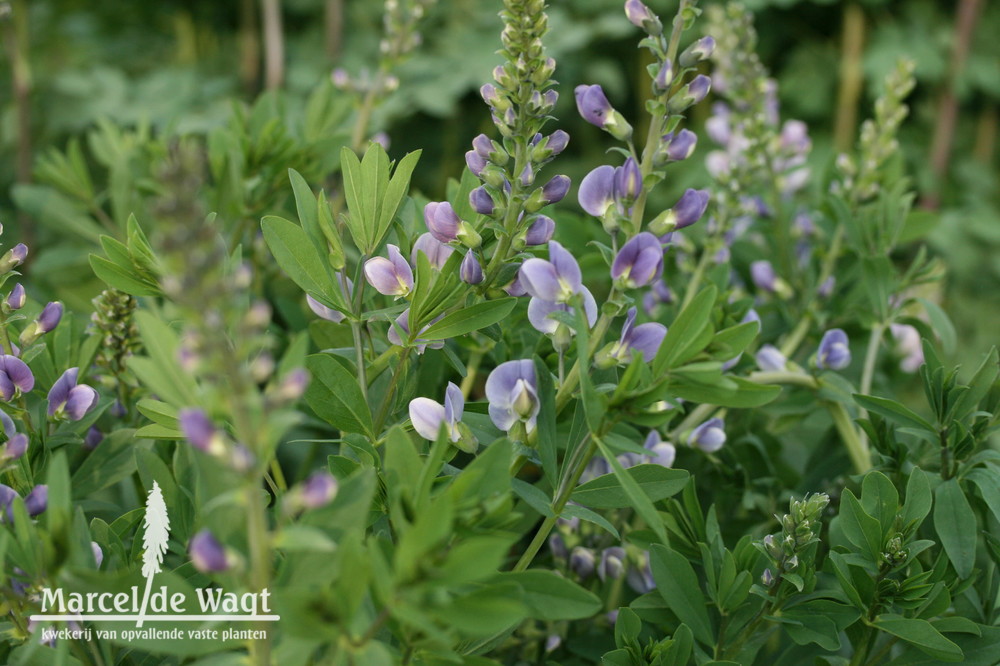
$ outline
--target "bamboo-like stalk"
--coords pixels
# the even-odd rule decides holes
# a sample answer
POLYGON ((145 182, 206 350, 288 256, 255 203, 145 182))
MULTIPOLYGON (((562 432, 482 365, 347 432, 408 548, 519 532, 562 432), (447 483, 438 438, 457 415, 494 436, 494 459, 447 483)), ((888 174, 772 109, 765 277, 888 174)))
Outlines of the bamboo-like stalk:
POLYGON ((265 87, 269 90, 280 88, 284 83, 285 63, 283 28, 281 12, 281 0, 261 0, 264 44, 265 68, 265 87))
POLYGON ((957 7, 953 46, 949 70, 939 101, 930 155, 930 163, 933 176, 931 188, 922 199, 922 206, 935 210, 939 205, 942 182, 947 174, 958 116, 957 83, 964 69, 971 43, 980 6, 980 0, 961 0, 957 7))
POLYGON ((865 32, 865 19, 863 11, 855 1, 844 6, 840 70, 840 82, 838 94, 834 133, 834 146, 839 153, 849 150, 854 140, 858 109, 858 102, 862 93, 863 78, 861 58, 863 53, 865 32))

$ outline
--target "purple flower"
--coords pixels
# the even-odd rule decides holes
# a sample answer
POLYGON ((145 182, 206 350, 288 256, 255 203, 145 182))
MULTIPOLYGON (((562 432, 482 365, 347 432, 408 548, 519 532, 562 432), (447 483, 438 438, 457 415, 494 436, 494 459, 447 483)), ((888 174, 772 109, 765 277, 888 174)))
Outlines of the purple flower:
POLYGON ((457 215, 449 202, 429 202, 424 209, 424 217, 428 230, 435 239, 442 243, 447 243, 455 241, 464 241, 475 233, 457 215))
POLYGON ((580 85, 575 88, 575 96, 578 110, 583 119, 589 123, 602 128, 613 109, 600 85, 580 85))
POLYGON ((13 502, 20 495, 12 488, 0 483, 0 522, 13 522, 13 502))
POLYGON ((687 442, 692 446, 696 446, 706 453, 712 453, 720 450, 726 441, 726 437, 724 429, 724 421, 720 418, 712 418, 696 427, 691 433, 687 442))
POLYGON ((673 63, 669 60, 665 60, 661 65, 653 81, 652 87, 655 95, 659 96, 663 95, 669 91, 674 76, 673 63))
POLYGON ((340 323, 345 319, 345 315, 339 311, 324 305, 308 294, 306 298, 308 306, 315 314, 323 319, 336 323, 340 323))
POLYGON ((0 354, 0 396, 4 401, 9 402, 19 393, 28 393, 33 389, 35 380, 33 375, 27 365, 16 356, 0 354))
POLYGON ((568 133, 560 129, 552 133, 547 139, 544 144, 545 149, 550 153, 544 158, 554 157, 564 151, 568 144, 570 138, 568 133))
MULTIPOLYGON (((387 333, 387 337, 390 343, 399 346, 403 346, 407 342, 400 336, 399 331, 402 330, 408 340, 410 334, 409 321, 409 307, 401 313, 390 327, 387 333)), ((427 347, 433 349, 441 349, 444 345, 444 340, 439 340, 430 342, 418 338, 413 344, 417 350, 418 354, 423 354, 427 347)), ((422 330, 426 330, 431 324, 427 324, 422 330)), ((433 321, 436 321, 442 317, 439 317, 433 321)))
POLYGON ((491 155, 494 151, 493 141, 485 134, 481 133, 472 140, 473 151, 485 160, 489 160, 491 155))
POLYGON ((705 212, 710 198, 709 191, 688 189, 677 202, 674 207, 662 213, 650 223, 650 231, 656 235, 661 236, 667 233, 685 228, 697 222, 705 212))
POLYGON ((634 288, 647 285, 661 275, 663 270, 663 247, 659 239, 650 232, 641 232, 630 240, 620 249, 613 262, 611 269, 611 278, 626 288, 634 288))
POLYGON ((687 129, 683 129, 675 135, 671 132, 663 137, 663 143, 666 162, 673 162, 685 160, 693 154, 697 144, 697 135, 693 132, 687 129))
POLYGON ((578 546, 571 551, 569 559, 569 569, 578 576, 580 580, 585 580, 594 574, 595 566, 595 556, 593 550, 578 546))
POLYGON ((778 277, 772 265, 768 260, 759 260, 751 263, 750 270, 752 282, 760 289, 772 293, 776 291, 778 277))
POLYGON ((616 199, 622 203, 624 208, 630 206, 635 200, 641 191, 643 182, 641 171, 637 162, 630 156, 626 160, 621 167, 617 167, 615 171, 614 190, 616 199))
POLYGON ((308 509, 316 509, 328 505, 337 494, 339 485, 337 479, 327 471, 319 470, 310 475, 303 483, 301 489, 301 501, 303 506, 308 509))
POLYGON ((711 78, 703 74, 699 74, 690 82, 685 87, 681 92, 679 96, 682 98, 686 98, 687 106, 693 105, 702 101, 708 94, 711 88, 711 78))
POLYGON ((764 371, 782 371, 786 368, 787 359, 778 348, 769 344, 765 344, 759 349, 756 355, 756 361, 759 368, 764 371))
POLYGON ((575 95, 578 111, 585 121, 607 131, 620 140, 625 140, 631 136, 632 128, 618 112, 614 110, 600 85, 580 85, 575 88, 575 95))
POLYGON ((817 295, 821 298, 825 299, 831 296, 836 285, 836 281, 835 277, 831 275, 817 288, 817 295))
POLYGON ((189 545, 189 553, 192 563, 197 570, 203 573, 220 572, 226 571, 230 566, 229 558, 223 546, 208 529, 202 529, 191 538, 189 545))
POLYGON ((369 259, 364 266, 364 271, 369 284, 382 294, 399 297, 408 294, 413 286, 413 271, 401 254, 397 246, 388 243, 388 259, 380 256, 369 259))
POLYGON ((477 176, 481 175, 487 164, 486 159, 474 150, 466 151, 465 157, 467 165, 470 171, 477 176))
POLYGON ((52 418, 64 414, 72 421, 79 421, 95 406, 98 400, 98 394, 96 390, 87 385, 77 383, 79 368, 70 368, 55 382, 48 394, 48 416, 52 418))
POLYGON ((540 405, 537 393, 537 382, 535 366, 531 359, 508 361, 499 365, 492 371, 487 379, 485 390, 489 405, 488 411, 491 419, 498 429, 508 432, 519 422, 525 423, 528 434, 534 430, 540 405))
POLYGON ((29 516, 36 517, 47 510, 47 500, 48 494, 47 485, 36 485, 25 498, 25 507, 29 516))
POLYGON ((443 426, 449 440, 463 450, 469 452, 474 452, 478 445, 476 439, 461 422, 464 411, 464 397, 460 389, 454 383, 448 382, 443 405, 431 399, 421 397, 411 400, 409 407, 410 419, 415 431, 423 438, 432 441, 436 440, 443 426))
POLYGON ((26 295, 25 290, 22 284, 17 283, 8 295, 7 302, 8 307, 12 310, 17 310, 24 306, 26 299, 26 295))
POLYGON ((18 459, 26 452, 29 442, 27 435, 20 433, 16 433, 4 444, 2 452, 0 452, 0 462, 6 462, 18 459))
POLYGON ((86 450, 94 450, 103 441, 104 437, 103 433, 95 426, 91 426, 85 435, 83 445, 86 450))
POLYGON ((571 184, 569 177, 564 175, 556 175, 545 184, 542 189, 542 198, 546 205, 552 203, 556 203, 562 200, 569 191, 571 184))
POLYGON ((635 353, 641 353, 645 361, 651 361, 656 355, 667 332, 666 326, 655 322, 646 323, 635 326, 637 311, 635 307, 631 307, 627 313, 626 319, 623 325, 619 341, 612 343, 609 353, 610 358, 620 362, 626 362, 631 361, 635 353))
POLYGON ((548 541, 550 551, 555 559, 566 559, 569 553, 564 538, 558 533, 553 533, 550 537, 548 541))
POLYGON ((205 453, 218 454, 222 452, 224 444, 221 434, 203 410, 194 408, 186 408, 179 411, 178 420, 181 431, 191 444, 197 449, 205 453))
POLYGON ((660 21, 645 4, 638 0, 626 0, 624 7, 627 18, 632 24, 653 36, 661 35, 662 29, 662 25, 660 21))
POLYGON ((564 303, 570 300, 574 294, 579 293, 583 290, 581 271, 574 257, 556 241, 549 241, 549 261, 537 258, 528 259, 522 265, 519 271, 519 280, 529 295, 547 301, 564 303))
POLYGON ((0 273, 6 273, 12 270, 21 264, 26 258, 28 254, 28 248, 24 243, 19 243, 4 254, 0 259, 0 273))
POLYGON ((653 429, 648 435, 644 443, 644 448, 648 450, 651 463, 660 465, 664 467, 672 467, 676 456, 676 449, 671 443, 662 441, 658 432, 653 429))
POLYGON ((103 552, 101 548, 97 542, 92 541, 91 546, 92 554, 97 568, 99 569, 103 562, 104 556, 103 552))
POLYGON ((609 578, 613 579, 617 579, 621 577, 625 570, 625 566, 626 554, 623 548, 616 546, 602 550, 600 562, 597 567, 597 573, 601 581, 605 581, 609 578))
MULTIPOLYGON (((532 298, 529 302, 527 314, 529 321, 535 329, 544 334, 549 335, 555 334, 561 324, 555 319, 548 316, 552 313, 558 311, 567 312, 572 314, 576 311, 567 304, 549 301, 539 298, 532 298)), ((596 323, 598 311, 596 301, 588 288, 583 287, 580 293, 583 299, 584 313, 588 321, 588 325, 592 327, 596 323)))
POLYGON ((475 211, 481 215, 489 216, 493 214, 495 207, 495 203, 493 199, 487 191, 485 187, 481 186, 470 191, 469 199, 470 203, 475 211))
POLYGON ((562 642, 562 638, 557 634, 550 634, 546 639, 545 646, 545 650, 546 654, 550 653, 554 651, 559 648, 562 642))
POLYGON ((454 250, 452 247, 435 239, 430 233, 423 233, 414 243, 411 254, 411 260, 415 265, 417 262, 418 252, 424 253, 432 266, 439 269, 444 265, 454 250))
POLYGON ((925 362, 920 333, 914 326, 906 324, 890 324, 890 331, 896 343, 896 351, 904 356, 900 364, 900 370, 909 373, 915 373, 925 362))
POLYGON ((593 170, 585 176, 580 185, 578 193, 578 200, 582 208, 591 215, 598 218, 604 218, 609 208, 616 203, 615 190, 615 168, 609 165, 602 165, 593 170))
POLYGON ((63 306, 61 302, 49 302, 43 309, 36 322, 38 334, 43 334, 52 331, 60 322, 63 312, 63 306))
POLYGON ((538 215, 528 228, 525 237, 525 244, 529 246, 534 246, 546 244, 551 240, 554 234, 555 226, 555 222, 551 218, 544 215, 538 215))
POLYGON ((644 557, 644 561, 642 566, 629 568, 626 579, 630 587, 638 594, 645 594, 656 588, 655 580, 652 575, 647 553, 644 557))
POLYGON ((481 283, 484 278, 483 270, 480 263, 473 250, 469 250, 464 257, 460 267, 460 277, 465 282, 473 285, 481 283))
POLYGON ((680 65, 685 68, 694 66, 710 57, 714 51, 716 43, 713 37, 709 36, 705 36, 694 42, 686 49, 681 54, 678 59, 680 65))
POLYGON ((816 366, 821 369, 841 370, 849 366, 851 362, 851 355, 848 336, 842 329, 831 329, 825 333, 821 340, 816 356, 816 366))

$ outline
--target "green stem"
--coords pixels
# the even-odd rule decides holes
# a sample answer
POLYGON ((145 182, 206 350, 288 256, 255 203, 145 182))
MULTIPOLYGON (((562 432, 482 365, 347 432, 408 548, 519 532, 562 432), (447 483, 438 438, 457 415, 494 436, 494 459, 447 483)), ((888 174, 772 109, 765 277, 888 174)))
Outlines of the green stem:
POLYGON ((558 495, 552 506, 553 516, 545 519, 531 542, 515 566, 513 571, 517 572, 526 570, 550 534, 584 471, 597 449, 596 440, 589 433, 586 438, 590 440, 586 453, 576 466, 567 482, 563 484, 558 495))
POLYGON ((461 383, 460 389, 464 398, 468 398, 477 376, 479 366, 484 356, 482 351, 477 350, 471 353, 466 369, 466 374, 461 383))
POLYGON ((859 435, 845 408, 841 403, 833 402, 826 402, 825 404, 833 419, 835 425, 847 449, 848 454, 857 473, 863 474, 871 469, 870 455, 867 444, 859 435))
MULTIPOLYGON (((882 322, 873 326, 866 352, 861 381, 860 390, 861 394, 865 395, 869 395, 872 387, 874 372, 882 336, 886 326, 882 322)), ((867 434, 862 430, 860 434, 860 441, 867 446, 867 434)), ((861 407, 859 414, 862 418, 867 415, 867 411, 861 407)))
MULTIPOLYGON (((566 378, 559 388, 556 398, 556 407, 557 413, 563 409, 571 398, 574 390, 579 382, 581 369, 579 359, 577 359, 566 378)), ((588 357, 592 357, 594 353, 598 348, 611 323, 613 317, 603 312, 591 333, 588 357)), ((615 296, 614 290, 608 300, 612 300, 615 296)))
POLYGON ((391 407, 394 401, 395 393, 400 376, 405 373, 405 365, 409 354, 410 348, 405 348, 395 371, 392 375, 381 405, 376 421, 375 433, 380 433, 391 411, 391 407))
POLYGON ((712 253, 706 248, 703 252, 686 288, 685 295, 679 311, 682 311, 693 299, 697 293, 711 257, 712 253))
POLYGON ((361 323, 355 320, 351 320, 351 327, 354 344, 358 382, 362 394, 366 402, 368 401, 367 391, 368 385, 366 373, 366 367, 361 328, 361 323))
MULTIPOLYGON (((259 477, 248 485, 248 498, 247 525, 250 555, 251 581, 253 589, 259 592, 267 588, 270 580, 271 560, 270 542, 266 518, 266 507, 263 502, 259 477)), ((271 666, 269 628, 266 623, 260 623, 257 628, 263 633, 264 638, 254 640, 251 644, 250 651, 252 662, 260 666, 271 666)))

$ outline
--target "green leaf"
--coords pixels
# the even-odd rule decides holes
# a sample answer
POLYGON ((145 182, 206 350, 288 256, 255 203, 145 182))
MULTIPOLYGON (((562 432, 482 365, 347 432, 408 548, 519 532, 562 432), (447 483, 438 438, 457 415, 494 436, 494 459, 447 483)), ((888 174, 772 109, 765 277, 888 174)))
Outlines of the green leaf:
POLYGON ((420 340, 441 340, 457 337, 486 327, 499 322, 508 317, 518 302, 516 298, 503 298, 498 300, 487 301, 459 309, 446 316, 420 333, 420 340))
POLYGON ((395 216, 400 204, 408 191, 411 177, 422 151, 418 150, 405 155, 398 163, 382 197, 380 214, 375 239, 376 246, 381 243, 388 231, 390 225, 395 216))
POLYGON ((513 583, 521 587, 523 591, 522 601, 528 606, 530 617, 541 620, 556 621, 588 618, 600 612, 603 606, 599 598, 572 581, 551 571, 545 570, 527 570, 529 571, 499 573, 493 580, 497 582, 513 583))
POLYGON ((312 376, 312 380, 305 393, 306 402, 321 417, 335 427, 345 432, 354 432, 373 436, 373 426, 368 404, 359 387, 357 377, 327 354, 318 354, 307 357, 306 366, 312 376))
POLYGON ((89 260, 90 266, 98 278, 109 286, 134 296, 157 296, 160 292, 159 287, 144 280, 126 267, 94 254, 89 254, 89 260))
POLYGON ((709 320, 717 295, 717 289, 711 285, 702 290, 681 312, 675 320, 669 327, 666 335, 653 362, 653 369, 654 375, 660 375, 665 370, 673 368, 680 360, 685 358, 701 331, 709 324, 709 320))
POLYGON ((965 477, 966 480, 970 481, 977 486, 982 497, 987 506, 997 520, 1000 521, 1000 479, 996 467, 990 466, 988 469, 984 468, 976 468, 970 471, 965 477))
POLYGON ((956 478, 952 478, 939 485, 934 491, 935 501, 933 516, 934 525, 941 542, 960 579, 966 579, 971 575, 975 564, 977 528, 975 515, 956 478))
POLYGON ((575 517, 595 524, 607 531, 616 539, 620 539, 620 535, 618 531, 609 521, 599 514, 579 504, 567 504, 562 511, 561 516, 568 517, 575 517))
POLYGON ((778 397, 782 390, 780 386, 772 385, 758 384, 744 378, 735 376, 727 376, 717 385, 707 385, 684 381, 671 380, 670 389, 673 396, 696 402, 734 408, 750 408, 759 407, 769 403, 778 397))
POLYGON ((899 495, 891 481, 882 472, 874 471, 867 474, 863 481, 862 487, 861 506, 867 514, 876 518, 881 527, 883 543, 893 528, 899 509, 899 495))
MULTIPOLYGON (((651 502, 656 502, 680 492, 688 482, 689 474, 686 470, 672 469, 653 464, 640 464, 626 470, 628 476, 651 502)), ((626 508, 632 506, 629 496, 616 475, 612 473, 603 475, 578 487, 571 496, 571 500, 585 506, 602 509, 613 508, 626 508)))
POLYGON ((657 584, 657 589, 672 612, 691 629, 695 637, 704 645, 711 646, 715 644, 715 631, 707 611, 705 596, 699 586, 697 574, 684 556, 660 544, 654 544, 650 550, 650 563, 653 576, 657 584))
POLYGON ((881 528, 878 520, 865 512, 861 504, 855 496, 848 488, 842 496, 839 516, 841 529, 848 540, 870 558, 873 563, 878 564, 880 560, 882 547, 881 528))
POLYGON ((853 398, 858 405, 871 412, 878 414, 899 425, 928 431, 936 434, 937 430, 927 421, 908 408, 896 401, 880 397, 858 394, 853 394, 853 398))
MULTIPOLYGON (((662 519, 656 509, 651 498, 630 472, 638 467, 645 467, 642 465, 626 470, 607 446, 593 435, 600 451, 612 468, 612 473, 617 479, 628 501, 626 505, 634 509, 663 542, 667 542, 668 538, 662 519)), ((680 488, 672 489, 671 494, 678 492, 680 488)), ((662 468, 666 471, 681 471, 662 468)), ((656 465, 649 465, 649 467, 661 467, 656 465)), ((571 498, 577 496, 575 491, 571 498)))
POLYGON ((957 343, 957 335, 954 326, 949 317, 940 306, 924 298, 915 299, 922 304, 930 320, 931 325, 939 337, 941 341, 945 353, 950 355, 955 351, 957 343))
POLYGON ((932 507, 932 495, 926 473, 919 468, 914 467, 911 472, 907 483, 905 501, 902 511, 902 520, 904 527, 912 523, 919 526, 930 512, 932 507))
POLYGON ((169 326, 152 313, 140 310, 134 315, 145 349, 149 355, 145 357, 133 356, 128 359, 128 366, 147 387, 165 401, 176 407, 194 406, 198 404, 196 383, 192 375, 184 371, 177 362, 178 336, 169 326))
POLYGON ((625 647, 636 642, 642 627, 642 622, 638 615, 632 610, 626 607, 621 607, 618 612, 614 630, 616 647, 625 647))
POLYGON ((913 645, 927 654, 940 660, 951 662, 962 661, 963 655, 961 648, 938 632, 930 622, 920 619, 905 618, 901 616, 889 614, 877 616, 873 624, 876 628, 899 638, 913 645))
POLYGON ((291 221, 275 216, 265 216, 261 223, 265 241, 282 270, 304 291, 310 294, 324 298, 338 309, 345 311, 349 309, 343 299, 340 289, 332 289, 328 276, 327 266, 303 229, 291 221))

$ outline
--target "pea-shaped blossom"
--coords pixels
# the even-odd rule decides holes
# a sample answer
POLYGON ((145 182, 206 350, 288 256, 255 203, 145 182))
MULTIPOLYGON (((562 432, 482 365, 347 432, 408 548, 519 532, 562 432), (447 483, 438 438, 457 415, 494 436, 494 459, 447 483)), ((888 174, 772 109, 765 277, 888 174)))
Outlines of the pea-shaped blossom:
POLYGON ((28 393, 34 388, 34 377, 27 365, 16 356, 0 354, 0 398, 9 403, 19 393, 28 393))
POLYGON ((764 344, 758 351, 755 358, 759 368, 764 371, 782 371, 785 369, 787 362, 785 355, 776 347, 769 344, 764 344))
MULTIPOLYGON (((390 325, 387 335, 389 342, 394 345, 402 346, 407 342, 400 334, 401 331, 408 339, 410 333, 409 320, 409 307, 398 316, 394 323, 390 325)), ((430 341, 419 339, 414 341, 414 345, 417 350, 418 354, 422 354, 428 346, 433 349, 441 349, 444 345, 444 340, 430 341)), ((430 323, 433 323, 440 319, 442 315, 430 323)), ((427 324, 422 330, 429 328, 430 324, 427 324)))
POLYGON ((523 263, 519 272, 520 283, 529 295, 546 301, 564 303, 570 301, 574 295, 583 291, 582 276, 578 263, 572 255, 556 241, 549 241, 549 261, 538 258, 530 258, 523 263))
POLYGON ((711 453, 717 451, 722 448, 726 441, 726 435, 724 429, 724 421, 720 418, 712 418, 696 427, 691 433, 687 442, 692 446, 696 446, 706 453, 711 453))
MULTIPOLYGON (((307 295, 307 303, 310 309, 314 313, 321 318, 336 323, 340 323, 345 319, 345 315, 339 311, 324 305, 310 295, 307 295)), ((341 290, 344 290, 343 282, 346 282, 346 291, 345 295, 349 300, 353 293, 353 282, 345 276, 343 276, 338 272, 335 276, 337 284, 341 286, 341 290)))
POLYGON ((698 221, 703 215, 707 207, 710 197, 708 190, 700 190, 688 189, 673 207, 658 215, 650 224, 650 231, 659 236, 688 227, 698 221))
POLYGON ((464 397, 458 386, 449 381, 445 394, 444 405, 428 398, 420 397, 411 400, 409 407, 410 419, 415 431, 423 438, 431 441, 436 440, 443 425, 449 440, 461 449, 473 453, 478 445, 475 438, 461 422, 464 411, 464 397))
MULTIPOLYGON (((527 314, 529 321, 535 329, 544 334, 551 335, 555 333, 561 325, 559 321, 549 316, 554 312, 560 311, 574 315, 575 309, 564 303, 558 303, 537 298, 532 298, 529 302, 527 314)), ((596 323, 598 311, 596 301, 590 291, 585 286, 581 292, 585 316, 590 327, 596 323)))
POLYGON ((597 573, 601 581, 605 581, 609 578, 616 579, 620 578, 625 573, 626 559, 626 552, 622 547, 614 546, 602 550, 600 562, 597 566, 597 573))
POLYGON ((676 456, 676 449, 673 444, 661 440, 660 435, 657 431, 653 430, 648 435, 644 443, 644 448, 649 451, 649 462, 660 465, 664 467, 672 467, 676 456))
POLYGON ((842 329, 831 329, 825 333, 820 343, 816 356, 816 366, 821 369, 841 370, 849 366, 851 362, 851 355, 848 336, 842 329))
POLYGON ((636 353, 641 353, 645 361, 651 361, 656 355, 667 332, 666 326, 656 322, 650 322, 635 326, 637 310, 634 306, 628 310, 622 329, 620 339, 616 342, 611 343, 605 350, 598 354, 598 364, 609 367, 617 363, 631 361, 636 353))
POLYGON ((663 247, 659 238, 649 232, 641 232, 630 240, 620 249, 613 262, 611 269, 611 278, 626 288, 632 288, 645 286, 662 275, 663 267, 663 247))
POLYGON ((98 400, 98 392, 93 388, 84 384, 77 384, 79 368, 70 368, 55 382, 48 394, 48 416, 52 418, 64 415, 73 421, 79 421, 95 406, 98 400))
POLYGON ((585 176, 579 187, 578 200, 582 208, 588 213, 601 219, 607 228, 612 231, 615 227, 614 214, 625 215, 641 191, 643 182, 641 172, 638 165, 633 158, 629 157, 622 166, 614 167, 607 165, 599 166, 585 176))
POLYGON ((485 390, 489 405, 488 411, 491 419, 498 429, 508 432, 519 422, 524 423, 528 434, 534 430, 540 406, 537 390, 537 379, 535 365, 530 359, 508 361, 497 366, 491 373, 487 379, 485 390))
POLYGON ((436 239, 429 232, 421 235, 414 243, 411 254, 411 260, 413 264, 418 264, 418 254, 423 253, 427 258, 432 267, 439 269, 444 265, 454 250, 451 246, 441 242, 436 239))
POLYGON ((193 536, 189 544, 189 553, 192 563, 197 570, 203 573, 222 572, 230 568, 231 564, 229 556, 224 547, 208 529, 202 529, 193 536))
POLYGON ((403 296, 409 293, 413 286, 413 271, 409 264, 401 254, 397 246, 388 243, 388 258, 379 256, 369 259, 364 266, 364 271, 369 284, 380 293, 396 297, 403 296))
POLYGON ((525 244, 529 246, 534 246, 546 244, 552 239, 555 229, 555 222, 551 218, 544 215, 538 215, 529 226, 525 235, 525 244))
POLYGON ((424 219, 430 234, 440 243, 461 242, 469 247, 477 247, 481 241, 479 234, 460 218, 448 201, 443 202, 429 202, 424 209, 424 219))
POLYGON ((628 139, 632 133, 632 128, 620 113, 612 107, 600 85, 580 85, 575 88, 575 97, 578 110, 582 118, 589 123, 606 130, 616 138, 622 140, 628 139))
POLYGON ((179 411, 178 420, 181 431, 191 444, 200 451, 214 455, 221 455, 226 451, 225 442, 222 433, 213 423, 203 410, 195 408, 186 408, 179 411))

